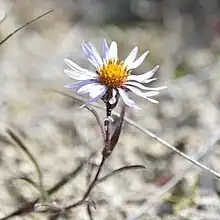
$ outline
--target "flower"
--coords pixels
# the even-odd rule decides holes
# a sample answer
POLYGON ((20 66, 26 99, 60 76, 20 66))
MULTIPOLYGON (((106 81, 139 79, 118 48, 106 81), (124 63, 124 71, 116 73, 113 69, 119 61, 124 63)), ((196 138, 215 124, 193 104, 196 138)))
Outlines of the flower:
POLYGON ((80 82, 65 85, 66 88, 74 88, 78 89, 77 93, 82 94, 89 93, 90 99, 84 104, 86 105, 91 103, 99 99, 104 99, 102 98, 107 97, 107 101, 112 105, 117 104, 118 99, 120 96, 125 104, 136 109, 140 109, 133 100, 128 97, 127 93, 130 91, 139 96, 148 100, 153 103, 158 103, 158 101, 151 98, 159 93, 158 91, 165 88, 165 87, 150 88, 143 85, 142 83, 148 83, 157 79, 152 77, 160 66, 157 66, 150 70, 140 75, 131 75, 132 70, 136 68, 143 62, 149 52, 147 51, 144 53, 137 59, 136 58, 138 51, 138 47, 135 47, 130 53, 124 61, 119 61, 118 56, 118 50, 117 43, 114 41, 112 41, 109 47, 105 39, 102 46, 102 58, 92 43, 85 44, 87 43, 83 42, 82 49, 88 60, 96 67, 96 72, 93 72, 87 69, 85 69, 79 66, 74 62, 68 59, 64 60, 71 70, 67 69, 64 70, 64 73, 71 78, 80 82))

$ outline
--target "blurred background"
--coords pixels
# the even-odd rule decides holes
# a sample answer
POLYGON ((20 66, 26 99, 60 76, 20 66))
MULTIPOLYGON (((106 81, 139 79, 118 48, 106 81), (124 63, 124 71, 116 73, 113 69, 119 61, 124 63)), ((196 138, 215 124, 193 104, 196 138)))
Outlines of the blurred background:
MULTIPOLYGON (((134 46, 139 46, 140 53, 150 50, 147 60, 134 72, 139 74, 159 64, 160 68, 157 74, 158 80, 150 86, 162 86, 167 85, 168 89, 162 91, 158 97, 160 105, 151 104, 138 97, 132 97, 143 111, 127 110, 127 116, 141 126, 151 131, 183 151, 218 171, 220 167, 218 155, 220 125, 220 0, 66 0, 0 0, 0 17, 3 21, 0 25, 0 40, 2 40, 17 28, 38 16, 52 9, 52 13, 23 29, 0 45, 0 170, 0 214, 1 218, 39 196, 39 192, 30 185, 22 181, 19 176, 27 176, 37 180, 35 168, 23 152, 9 141, 5 130, 10 127, 28 144, 28 148, 39 163, 43 176, 44 185, 47 190, 73 170, 95 150, 101 151, 103 144, 99 128, 93 115, 85 109, 79 109, 79 103, 54 91, 55 90, 76 94, 71 90, 64 90, 63 85, 71 81, 63 74, 64 64, 63 59, 68 57, 80 65, 92 70, 81 50, 81 42, 90 40, 100 50, 104 37, 109 43, 113 40, 118 42, 120 59, 124 59, 134 46)), ((98 185, 92 192, 92 198, 96 203, 96 210, 92 210, 94 219, 172 219, 220 219, 219 183, 213 177, 194 166, 133 126, 125 122, 122 134, 115 150, 105 165, 102 176, 122 166, 138 164, 148 166, 147 170, 131 170, 117 175, 98 185), (175 185, 172 189, 169 185, 173 180, 175 185)), ((88 176, 100 161, 100 155, 96 154, 75 178, 71 179, 52 195, 51 199, 61 204, 66 204, 81 198, 88 184, 88 176)), ((82 206, 72 211, 66 219, 89 219, 86 209, 82 206)), ((14 219, 58 219, 53 214, 31 214, 18 216, 14 219)), ((97 109, 100 117, 104 117, 104 110, 97 109)), ((121 112, 119 107, 115 112, 121 112)), ((99 105, 104 108, 100 101, 99 105)))

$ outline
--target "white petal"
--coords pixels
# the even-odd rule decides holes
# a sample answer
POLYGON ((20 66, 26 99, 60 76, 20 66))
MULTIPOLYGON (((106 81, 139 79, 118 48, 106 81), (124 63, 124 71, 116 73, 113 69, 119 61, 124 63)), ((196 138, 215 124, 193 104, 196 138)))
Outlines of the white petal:
POLYGON ((133 63, 136 58, 138 51, 138 47, 135 47, 130 53, 127 57, 124 62, 124 68, 128 66, 133 63))
POLYGON ((87 99, 89 100, 84 104, 81 106, 80 107, 80 108, 84 107, 89 104, 91 104, 91 103, 96 101, 102 97, 105 93, 107 91, 103 91, 101 94, 94 98, 87 99))
POLYGON ((137 68, 141 63, 142 65, 142 63, 145 59, 147 55, 149 52, 150 51, 146 51, 145 53, 141 55, 138 59, 129 65, 128 66, 129 71, 130 69, 134 69, 137 68))
POLYGON ((114 41, 113 41, 110 46, 109 53, 109 59, 117 59, 118 58, 117 55, 117 43, 114 41))
POLYGON ((148 97, 152 97, 158 95, 160 93, 157 91, 152 91, 144 93, 145 96, 148 97))
POLYGON ((88 58, 89 62, 94 66, 97 68, 95 69, 99 69, 99 66, 94 59, 95 58, 90 57, 92 58, 88 58))
POLYGON ((143 81, 148 79, 152 77, 158 69, 160 67, 158 66, 157 66, 152 69, 143 74, 137 75, 132 75, 128 76, 128 80, 134 80, 139 82, 143 82, 143 81))
POLYGON ((147 100, 155 104, 158 104, 159 102, 157 100, 149 98, 146 98, 147 100))
POLYGON ((151 88, 152 87, 147 87, 138 82, 130 81, 129 81, 125 83, 126 88, 128 86, 138 87, 140 89, 144 90, 157 91, 167 88, 165 86, 161 87, 151 88))
POLYGON ((109 48, 107 43, 105 39, 104 38, 102 48, 103 54, 103 58, 106 62, 109 58, 109 48))
POLYGON ((98 62, 99 66, 102 66, 103 64, 103 62, 101 58, 99 53, 95 47, 90 41, 88 44, 93 53, 94 56, 98 62))
POLYGON ((92 57, 91 56, 91 50, 87 45, 85 42, 83 42, 81 48, 82 46, 82 49, 84 53, 87 57, 88 58, 92 57))
POLYGON ((83 41, 82 48, 83 50, 85 55, 86 55, 88 59, 96 68, 100 66, 102 62, 102 60, 100 61, 98 57, 98 55, 94 54, 93 50, 84 42, 83 41))
POLYGON ((100 83, 94 83, 96 82, 92 83, 82 86, 77 92, 79 94, 83 94, 91 92, 93 86, 97 85, 98 84, 100 83))
POLYGON ((84 80, 93 79, 97 78, 97 74, 96 76, 93 76, 89 74, 87 74, 86 70, 85 73, 81 73, 74 71, 66 69, 65 68, 64 73, 71 78, 75 79, 76 80, 84 80))
POLYGON ((126 88, 127 88, 132 92, 141 97, 146 98, 146 97, 142 91, 132 86, 127 85, 126 88))
POLYGON ((65 63, 72 69, 75 71, 82 72, 86 71, 87 70, 79 66, 75 63, 72 61, 68 59, 64 59, 65 63))
POLYGON ((117 91, 118 90, 114 89, 112 91, 112 97, 109 101, 110 104, 115 104, 116 100, 116 97, 117 91))
POLYGON ((120 88, 118 88, 119 93, 122 98, 123 102, 130 107, 140 110, 141 110, 135 103, 133 100, 129 99, 129 98, 124 90, 120 88))
POLYGON ((94 85, 91 90, 90 93, 90 97, 93 98, 97 97, 98 96, 104 92, 102 91, 106 91, 107 89, 108 88, 104 85, 98 84, 99 85, 94 85))
POLYGON ((94 83, 94 80, 85 80, 85 81, 74 83, 68 84, 63 86, 66 88, 72 89, 75 88, 79 88, 85 85, 92 83, 94 83))
POLYGON ((156 81, 158 79, 156 78, 151 78, 153 79, 148 79, 141 82, 144 83, 149 83, 153 81, 156 81))
MULTIPOLYGON (((128 88, 134 93, 139 96, 146 99, 151 102, 154 103, 160 103, 158 101, 147 97, 149 94, 150 93, 144 93, 142 92, 138 89, 134 87, 130 86, 128 88)), ((157 95, 155 94, 150 94, 150 96, 153 95, 157 95)))

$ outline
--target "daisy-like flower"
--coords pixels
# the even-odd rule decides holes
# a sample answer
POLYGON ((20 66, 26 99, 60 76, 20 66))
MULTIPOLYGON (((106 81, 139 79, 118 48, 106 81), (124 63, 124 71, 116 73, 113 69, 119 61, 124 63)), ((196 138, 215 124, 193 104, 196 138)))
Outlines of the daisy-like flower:
POLYGON ((140 109, 133 100, 128 97, 128 93, 129 91, 153 103, 158 103, 158 101, 151 98, 159 93, 158 91, 165 88, 165 87, 150 88, 143 85, 143 83, 148 83, 157 79, 152 77, 160 66, 157 66, 150 70, 142 74, 138 75, 132 75, 132 70, 136 68, 143 62, 149 52, 147 51, 144 53, 137 59, 138 47, 135 47, 130 53, 124 61, 119 61, 118 56, 118 49, 116 41, 112 41, 109 47, 105 39, 102 46, 102 58, 92 43, 87 44, 83 42, 82 49, 89 61, 93 64, 96 69, 97 70, 93 72, 79 66, 74 62, 68 59, 65 59, 66 64, 72 69, 64 69, 64 73, 71 78, 80 82, 78 82, 71 84, 65 85, 66 88, 74 88, 78 89, 77 93, 82 94, 89 93, 90 99, 84 104, 86 105, 98 100, 99 99, 103 99, 113 106, 117 104, 119 98, 120 96, 125 104, 136 109, 140 109))

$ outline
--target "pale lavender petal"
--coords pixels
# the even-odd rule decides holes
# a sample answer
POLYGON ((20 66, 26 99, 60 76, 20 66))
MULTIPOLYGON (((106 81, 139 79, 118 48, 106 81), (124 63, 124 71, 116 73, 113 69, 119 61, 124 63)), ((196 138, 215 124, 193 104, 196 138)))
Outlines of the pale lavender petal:
POLYGON ((103 58, 106 62, 109 58, 109 48, 107 43, 105 39, 103 41, 102 48, 103 54, 103 58))
POLYGON ((152 97, 158 95, 160 93, 157 91, 149 91, 151 92, 146 92, 143 94, 147 97, 152 97))
POLYGON ((148 79, 141 82, 144 83, 149 83, 153 81, 156 81, 158 79, 156 78, 150 78, 152 79, 148 79))
POLYGON ((86 106, 86 105, 91 104, 91 103, 96 101, 101 98, 102 98, 102 97, 105 93, 107 91, 104 91, 96 97, 88 99, 88 101, 84 104, 81 106, 79 107, 82 108, 86 106))
POLYGON ((134 80, 140 82, 141 82, 152 77, 158 69, 160 67, 158 66, 155 67, 147 72, 143 74, 137 75, 132 75, 128 76, 128 80, 134 80))
POLYGON ((131 64, 133 63, 136 58, 138 51, 138 47, 135 47, 130 53, 127 57, 124 62, 124 66, 123 64, 124 68, 125 68, 131 64))
POLYGON ((97 68, 99 68, 100 65, 99 62, 96 57, 91 48, 84 42, 83 41, 82 48, 84 53, 87 57, 90 62, 97 68))
POLYGON ((79 72, 83 72, 87 70, 79 66, 75 63, 72 61, 68 59, 64 59, 65 63, 72 69, 75 71, 79 72))
POLYGON ((157 100, 150 98, 146 98, 147 100, 155 104, 158 104, 159 102, 157 100))
POLYGON ((140 89, 144 90, 157 91, 167 88, 165 86, 161 87, 151 88, 152 87, 147 87, 138 82, 130 81, 128 83, 127 81, 124 85, 125 87, 129 86, 138 87, 140 89))
POLYGON ((146 51, 145 53, 140 56, 137 60, 132 63, 128 65, 128 69, 131 70, 129 69, 134 69, 138 67, 138 66, 142 64, 142 63, 145 59, 147 55, 149 52, 150 51, 146 51))
POLYGON ((93 82, 93 83, 88 84, 81 87, 77 92, 79 94, 83 94, 91 92, 92 87, 100 83, 93 82))
POLYGON ((94 66, 95 66, 96 69, 99 69, 99 66, 94 59, 95 58, 90 57, 92 58, 88 58, 88 61, 94 66))
POLYGON ((114 41, 113 41, 110 46, 109 53, 109 59, 113 59, 117 60, 118 56, 117 58, 117 49, 118 51, 117 47, 117 43, 114 41))
POLYGON ((117 91, 118 90, 114 89, 112 91, 112 97, 109 101, 110 104, 115 104, 116 100, 117 91))
POLYGON ((82 44, 82 49, 84 53, 87 57, 88 58, 92 57, 91 56, 91 50, 84 41, 82 44))
POLYGON ((130 99, 124 90, 120 88, 118 88, 119 93, 122 98, 123 102, 130 107, 134 108, 138 110, 141 110, 135 103, 134 101, 130 99))
POLYGON ((85 85, 92 83, 94 83, 94 80, 85 80, 85 81, 74 83, 68 84, 63 86, 66 88, 72 89, 75 88, 79 88, 85 85))
POLYGON ((92 72, 87 71, 83 72, 85 73, 81 72, 80 73, 72 70, 65 69, 64 72, 67 76, 76 80, 83 80, 94 79, 98 77, 98 75, 96 74, 92 74, 92 72))
POLYGON ((107 87, 104 85, 99 84, 95 85, 91 88, 90 93, 90 97, 93 98, 97 97, 98 96, 104 92, 105 91, 106 92, 107 91, 107 87))
POLYGON ((128 86, 128 90, 129 89, 134 93, 139 96, 148 100, 153 103, 158 103, 158 101, 147 97, 148 96, 157 95, 155 92, 153 95, 152 91, 150 94, 150 92, 146 93, 140 92, 142 91, 134 87, 130 86, 128 86))
POLYGON ((132 86, 127 85, 126 88, 127 88, 132 92, 137 95, 141 97, 146 98, 146 97, 142 91, 132 86))
POLYGON ((99 53, 95 47, 90 41, 88 44, 88 45, 92 51, 94 56, 96 59, 100 67, 101 66, 103 65, 103 62, 101 58, 99 53))

